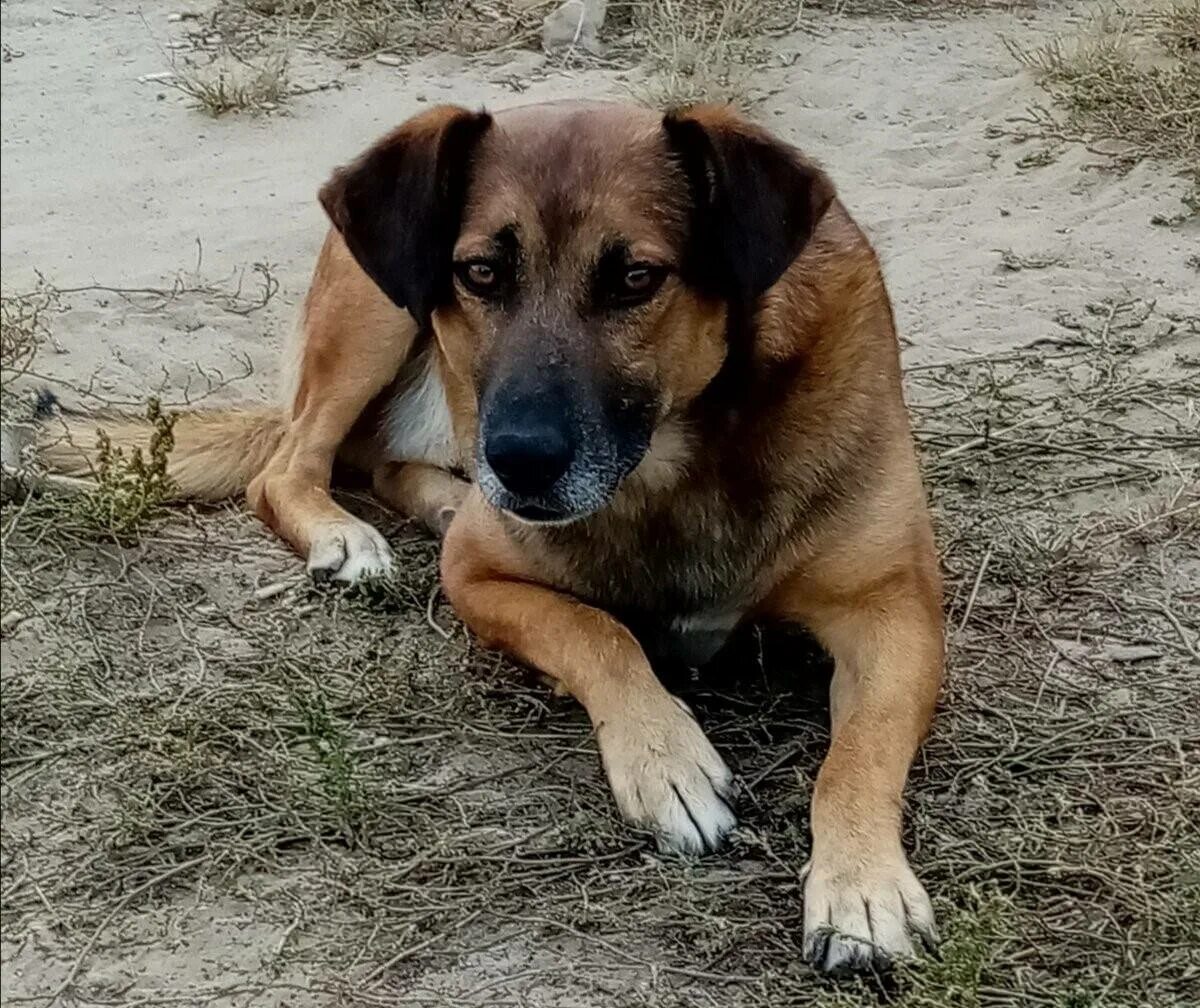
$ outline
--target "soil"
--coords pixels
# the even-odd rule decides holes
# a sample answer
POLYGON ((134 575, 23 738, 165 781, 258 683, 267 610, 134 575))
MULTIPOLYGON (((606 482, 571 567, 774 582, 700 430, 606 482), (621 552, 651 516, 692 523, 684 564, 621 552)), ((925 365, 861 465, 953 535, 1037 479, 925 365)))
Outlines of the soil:
MULTIPOLYGON (((2 983, 4 1005, 869 1005, 1183 1005, 1200 1001, 1200 725, 1200 415, 1198 221, 1167 226, 1188 186, 1172 164, 1145 162, 1114 171, 1110 148, 1027 135, 1027 110, 1048 100, 1004 46, 1073 29, 1086 3, 912 19, 817 12, 769 43, 776 59, 756 73, 757 117, 821 161, 880 251, 893 298, 947 573, 952 668, 937 726, 914 772, 907 813, 913 865, 937 898, 949 939, 944 961, 882 983, 834 984, 800 962, 800 871, 807 846, 807 794, 826 740, 822 661, 803 643, 748 634, 719 668, 683 686, 712 738, 748 784, 742 831, 731 852, 690 864, 658 857, 649 841, 616 820, 582 714, 471 642, 436 591, 434 547, 414 529, 359 498, 405 559, 409 582, 388 596, 341 595, 307 585, 299 562, 238 508, 170 511, 131 540, 96 535, 44 500, 4 507, 2 983)), ((3 5, 3 280, 6 295, 34 289, 39 275, 60 294, 47 323, 51 336, 20 383, 50 386, 66 405, 140 404, 153 392, 175 407, 261 400, 277 394, 279 349, 304 292, 325 225, 314 194, 331 169, 408 115, 439 101, 496 107, 568 96, 626 96, 638 66, 568 65, 520 47, 474 56, 438 52, 395 66, 297 48, 292 79, 306 90, 271 112, 208 118, 156 78, 209 13, 206 6, 7 0, 3 5)))

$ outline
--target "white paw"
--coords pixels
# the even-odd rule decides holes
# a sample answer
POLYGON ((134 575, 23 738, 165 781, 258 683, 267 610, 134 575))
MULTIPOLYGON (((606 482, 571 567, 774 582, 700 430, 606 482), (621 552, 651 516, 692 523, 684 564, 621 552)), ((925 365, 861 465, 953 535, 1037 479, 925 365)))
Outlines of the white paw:
POLYGON ((932 907, 928 896, 900 852, 882 861, 838 859, 838 863, 813 861, 806 868, 807 876, 804 893, 804 957, 815 967, 827 972, 886 969, 894 960, 914 957, 916 941, 932 949, 938 940, 932 907))
POLYGON ((315 582, 332 581, 355 584, 367 579, 388 576, 392 570, 393 563, 391 550, 380 533, 370 525, 357 519, 348 519, 323 525, 313 537, 307 563, 307 570, 315 582))
POLYGON ((737 822, 730 803, 734 778, 685 705, 665 693, 653 714, 613 718, 599 726, 598 737, 604 764, 619 809, 626 820, 655 832, 662 851, 696 855, 717 850, 737 822))

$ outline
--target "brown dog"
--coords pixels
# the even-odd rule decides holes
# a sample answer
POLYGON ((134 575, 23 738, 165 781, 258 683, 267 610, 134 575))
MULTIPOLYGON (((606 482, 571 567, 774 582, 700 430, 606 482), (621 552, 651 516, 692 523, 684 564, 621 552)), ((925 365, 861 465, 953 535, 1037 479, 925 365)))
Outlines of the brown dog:
MULTIPOLYGON (((334 459, 371 472, 378 495, 443 534, 442 581, 455 610, 478 636, 559 682, 589 712, 616 801, 626 818, 655 830, 665 848, 696 854, 717 847, 734 824, 730 773, 689 711, 656 680, 646 650, 670 649, 699 665, 741 621, 784 620, 807 626, 836 660, 831 692, 832 743, 812 795, 812 854, 805 883, 805 955, 822 968, 876 964, 913 952, 913 937, 933 941, 932 907, 901 850, 901 796, 908 769, 930 721, 942 673, 943 641, 938 567, 902 391, 893 316, 875 255, 821 171, 796 151, 722 108, 700 107, 663 116, 621 105, 556 103, 485 114, 444 106, 411 119, 331 178, 319 196, 332 221, 305 306, 296 384, 290 410, 234 411, 180 417, 172 474, 183 496, 213 500, 246 490, 255 512, 306 557, 313 576, 348 581, 388 571, 391 559, 383 537, 330 499, 334 459)), ((59 472, 87 472, 77 450, 60 443, 44 456, 59 472)))

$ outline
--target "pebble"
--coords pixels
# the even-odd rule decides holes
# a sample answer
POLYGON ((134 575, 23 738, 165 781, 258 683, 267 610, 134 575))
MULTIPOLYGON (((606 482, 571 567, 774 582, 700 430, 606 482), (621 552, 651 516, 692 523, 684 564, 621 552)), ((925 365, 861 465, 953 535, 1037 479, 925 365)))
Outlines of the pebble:
POLYGON ((607 10, 607 0, 565 0, 562 4, 544 18, 541 35, 543 49, 548 52, 560 49, 577 47, 590 52, 597 52, 600 47, 598 33, 604 22, 607 10))
POLYGON ((1150 646, 1136 645, 1110 644, 1103 648, 1101 652, 1102 656, 1114 662, 1122 663, 1135 662, 1157 658, 1161 658, 1163 654, 1161 650, 1150 646))
POLYGON ((1133 705, 1135 697, 1132 689, 1122 687, 1111 690, 1103 697, 1103 705, 1110 710, 1122 710, 1130 708, 1133 705))
POLYGON ((292 585, 292 581, 281 581, 261 587, 255 590, 253 594, 255 599, 259 601, 263 601, 272 598, 281 594, 288 590, 292 585))
POLYGON ((387 53, 380 53, 375 56, 376 62, 386 66, 395 67, 403 66, 404 61, 401 57, 395 54, 387 53))

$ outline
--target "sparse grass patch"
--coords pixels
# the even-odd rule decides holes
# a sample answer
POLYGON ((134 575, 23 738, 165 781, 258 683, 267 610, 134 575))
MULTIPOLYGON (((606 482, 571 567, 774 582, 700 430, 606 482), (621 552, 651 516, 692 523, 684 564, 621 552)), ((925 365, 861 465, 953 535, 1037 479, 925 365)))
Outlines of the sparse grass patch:
MULTIPOLYGON (((371 515, 399 552, 401 576, 382 589, 346 594, 307 587, 293 558, 248 516, 232 510, 156 521, 117 545, 24 502, 0 511, 6 618, 0 732, 4 812, 0 833, 5 938, 18 944, 51 918, 88 963, 123 954, 130 935, 166 908, 183 929, 197 903, 244 899, 293 938, 237 990, 295 983, 353 1005, 518 1006, 541 984, 561 1001, 660 1006, 1003 1008, 1188 1004, 1200 933, 1200 730, 1196 725, 1200 598, 1189 572, 1200 569, 1200 443, 1193 372, 1161 363, 1195 346, 1200 318, 1166 318, 1144 301, 1109 301, 1047 324, 1047 335, 1026 349, 910 369, 909 394, 936 511, 947 582, 950 669, 942 709, 906 792, 912 863, 941 905, 942 957, 903 968, 889 984, 830 984, 800 965, 800 868, 808 854, 808 790, 828 742, 818 665, 793 643, 753 634, 716 669, 682 686, 712 739, 747 783, 740 846, 697 864, 656 857, 650 841, 616 820, 585 717, 470 641, 437 591, 436 546, 383 512, 371 515)), ((136 986, 122 996, 218 1000, 234 983, 218 977, 183 992, 136 986)))
POLYGON ((1036 115, 1042 133, 1058 132, 1068 138, 1090 137, 1118 141, 1128 147, 1126 161, 1148 156, 1181 161, 1190 177, 1200 182, 1200 56, 1196 50, 1196 38, 1200 30, 1200 0, 1160 0, 1134 12, 1106 9, 1094 18, 1087 32, 1070 39, 1059 38, 1041 46, 1029 48, 1008 42, 1011 53, 1034 73, 1039 83, 1065 111, 1066 119, 1057 126, 1036 115))
POLYGON ((284 27, 290 32, 315 37, 324 45, 346 56, 385 52, 414 55, 437 50, 476 53, 537 44, 542 18, 556 6, 555 0, 469 0, 465 3, 458 0, 224 0, 216 16, 216 23, 240 34, 242 25, 284 27))
POLYGON ((979 1008, 984 999, 984 989, 993 964, 1005 956, 1013 936, 1005 932, 1016 913, 1010 900, 995 891, 983 893, 969 887, 962 894, 960 905, 953 905, 942 899, 938 908, 942 922, 943 941, 936 955, 927 956, 914 963, 899 963, 897 970, 898 996, 895 1003, 898 1008, 945 1008, 948 1004, 961 1008, 979 1008))
POLYGON ((230 112, 245 111, 271 111, 289 97, 289 60, 286 48, 273 47, 251 56, 240 56, 229 50, 220 51, 208 63, 198 64, 186 59, 172 62, 173 75, 162 83, 188 96, 195 106, 214 118, 230 112))
POLYGON ((772 11, 771 5, 751 0, 649 0, 632 8, 634 48, 648 63, 648 76, 633 88, 634 96, 655 108, 676 107, 702 102, 718 102, 744 106, 751 103, 751 77, 768 58, 759 38, 772 11))

